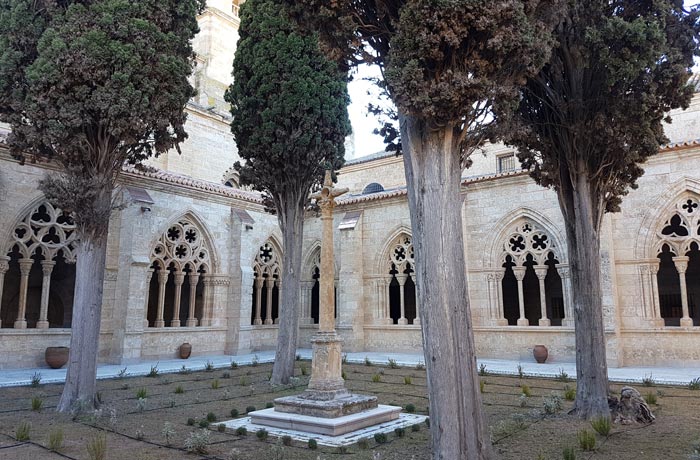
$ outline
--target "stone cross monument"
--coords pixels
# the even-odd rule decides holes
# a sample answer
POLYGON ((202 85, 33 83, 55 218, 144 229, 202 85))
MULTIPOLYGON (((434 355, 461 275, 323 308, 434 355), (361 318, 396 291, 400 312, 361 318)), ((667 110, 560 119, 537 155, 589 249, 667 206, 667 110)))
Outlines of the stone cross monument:
POLYGON ((251 412, 252 423, 283 428, 293 429, 334 436, 368 426, 398 418, 401 408, 392 406, 378 406, 377 397, 349 393, 345 387, 342 375, 342 357, 341 352, 342 340, 335 331, 334 307, 335 303, 334 278, 333 210, 336 204, 335 198, 347 192, 347 189, 334 189, 330 170, 326 172, 323 187, 319 192, 312 195, 321 209, 322 236, 319 302, 320 310, 319 330, 312 339, 312 372, 307 389, 300 395, 277 398, 273 409, 251 412))

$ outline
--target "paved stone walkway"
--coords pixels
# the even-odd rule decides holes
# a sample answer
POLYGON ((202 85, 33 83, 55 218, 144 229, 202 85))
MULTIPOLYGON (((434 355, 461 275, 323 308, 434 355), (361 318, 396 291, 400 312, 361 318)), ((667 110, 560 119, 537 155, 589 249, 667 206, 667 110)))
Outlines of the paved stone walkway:
MULTIPOLYGON (((105 379, 117 377, 122 370, 126 369, 127 376, 137 376, 146 375, 155 366, 160 374, 173 373, 178 372, 183 366, 191 370, 204 370, 208 362, 216 368, 228 368, 232 360, 241 365, 250 364, 256 359, 260 364, 274 361, 274 351, 262 351, 256 353, 240 355, 220 355, 198 356, 185 360, 177 359, 146 361, 137 364, 121 365, 103 364, 98 366, 97 379, 105 379)), ((650 377, 657 383, 684 385, 696 378, 700 377, 700 367, 624 367, 608 369, 610 380, 618 382, 640 382, 645 378, 650 377)), ((517 375, 519 364, 526 375, 545 377, 556 377, 563 371, 573 378, 576 376, 575 363, 551 363, 539 364, 532 361, 524 361, 492 359, 478 359, 478 364, 486 366, 487 372, 495 374, 517 375)), ((60 383, 65 380, 66 369, 52 369, 46 368, 32 368, 0 370, 0 387, 29 385, 34 374, 40 374, 42 383, 60 383)), ((413 366, 424 361, 423 354, 412 353, 352 352, 347 354, 347 361, 351 363, 364 363, 367 357, 376 366, 388 365, 388 359, 394 359, 400 366, 413 366)), ((311 349, 299 349, 298 354, 305 359, 311 359, 311 349)))

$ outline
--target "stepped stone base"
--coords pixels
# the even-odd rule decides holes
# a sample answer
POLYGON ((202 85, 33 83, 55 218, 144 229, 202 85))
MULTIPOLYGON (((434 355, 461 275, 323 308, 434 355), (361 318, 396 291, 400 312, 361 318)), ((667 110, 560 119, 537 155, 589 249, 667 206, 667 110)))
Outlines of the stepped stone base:
POLYGON ((338 436, 367 427, 398 419, 401 411, 401 407, 393 406, 379 405, 374 408, 360 412, 333 418, 320 417, 281 412, 275 409, 268 409, 251 412, 249 415, 253 424, 331 436, 338 436))
POLYGON ((334 418, 346 416, 373 409, 378 407, 377 397, 363 395, 351 394, 345 390, 338 392, 320 392, 307 390, 306 392, 300 395, 290 396, 278 398, 273 401, 275 405, 274 410, 278 412, 324 418, 334 418), (328 397, 335 393, 336 397, 328 397))

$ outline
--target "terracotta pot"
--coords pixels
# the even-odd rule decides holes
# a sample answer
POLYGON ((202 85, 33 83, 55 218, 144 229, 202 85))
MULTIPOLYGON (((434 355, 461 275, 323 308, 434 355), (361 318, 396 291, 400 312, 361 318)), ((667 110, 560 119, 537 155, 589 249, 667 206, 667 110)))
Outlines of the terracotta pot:
POLYGON ((68 361, 69 357, 69 347, 47 347, 45 351, 45 360, 48 365, 54 369, 58 369, 65 365, 68 361))
POLYGON ((535 359, 538 363, 545 363, 548 357, 548 352, 547 348, 543 345, 536 345, 533 350, 533 354, 535 359))
POLYGON ((191 356, 192 347, 190 343, 184 342, 186 343, 181 344, 179 348, 179 354, 181 359, 187 359, 191 356))

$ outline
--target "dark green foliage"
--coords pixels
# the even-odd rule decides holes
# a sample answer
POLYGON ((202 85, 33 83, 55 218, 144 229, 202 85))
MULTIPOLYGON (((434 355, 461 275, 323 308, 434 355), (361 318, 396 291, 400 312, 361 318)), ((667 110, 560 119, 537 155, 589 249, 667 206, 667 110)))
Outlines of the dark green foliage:
POLYGON ((261 441, 265 441, 268 437, 268 432, 266 429, 262 428, 256 432, 256 437, 261 441))
POLYGON ((375 433, 374 438, 376 443, 377 442, 378 444, 382 444, 387 442, 387 435, 384 433, 375 433))
POLYGON ((410 403, 405 406, 405 411, 408 413, 414 413, 416 409, 414 404, 410 403))
POLYGON ((369 439, 367 438, 363 438, 359 440, 357 444, 359 449, 360 449, 364 450, 369 449, 370 444, 369 443, 369 439))
POLYGON ((245 426, 241 426, 236 429, 236 434, 240 436, 246 436, 247 434, 247 429, 245 426))
POLYGON ((401 438, 405 436, 405 428, 399 427, 395 429, 394 432, 396 436, 397 437, 401 438))
POLYGON ((308 444, 309 449, 313 450, 317 449, 318 445, 316 440, 312 438, 308 440, 308 444))
POLYGON ((210 421, 206 419, 204 419, 199 422, 199 426, 202 428, 206 428, 210 425, 210 421))
POLYGON ((239 416, 239 412, 236 408, 232 409, 230 413, 231 417, 236 418, 239 416))
POLYGON ((688 106, 693 89, 687 83, 697 46, 699 28, 697 10, 684 13, 682 3, 674 0, 650 1, 624 0, 584 0, 570 3, 569 8, 555 34, 558 43, 549 62, 537 76, 528 80, 518 112, 517 127, 509 136, 509 141, 518 147, 520 159, 541 185, 559 189, 567 184, 569 173, 581 173, 587 175, 595 194, 595 217, 618 210, 621 199, 643 173, 640 163, 658 152, 659 146, 667 141, 661 125, 670 109, 688 106))
POLYGON ((250 405, 252 406, 247 406, 246 409, 246 413, 252 412, 256 410, 255 406, 254 406, 250 405))
POLYGON ((217 426, 217 431, 222 432, 222 433, 226 431, 226 425, 222 423, 217 426))
POLYGON ((215 422, 217 420, 217 416, 212 412, 208 412, 206 416, 207 421, 211 422, 215 422))
POLYGON ((196 422, 194 418, 188 418, 187 421, 187 425, 190 426, 194 426, 196 422))
POLYGON ((291 436, 287 435, 285 435, 281 437, 283 445, 287 446, 291 446, 292 444, 292 440, 291 436))
POLYGON ((286 10, 273 0, 248 0, 242 8, 240 36, 234 63, 234 82, 226 94, 226 100, 232 104, 232 129, 243 163, 237 163, 236 167, 240 172, 241 183, 269 193, 280 212, 281 204, 293 196, 303 205, 312 186, 320 183, 325 168, 338 169, 343 163, 345 137, 351 132, 346 107, 349 101, 344 77, 334 64, 321 55, 316 37, 305 37, 298 33, 297 28, 288 18, 286 10))

